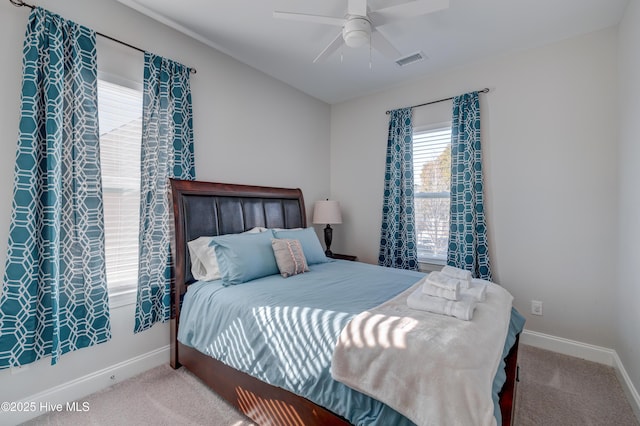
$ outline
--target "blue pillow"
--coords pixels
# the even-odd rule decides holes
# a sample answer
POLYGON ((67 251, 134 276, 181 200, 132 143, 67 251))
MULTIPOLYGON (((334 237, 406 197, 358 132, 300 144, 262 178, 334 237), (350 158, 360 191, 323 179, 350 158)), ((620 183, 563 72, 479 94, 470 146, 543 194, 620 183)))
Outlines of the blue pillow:
POLYGON ((294 230, 282 230, 274 231, 275 237, 281 239, 294 239, 300 241, 308 266, 309 265, 328 262, 330 258, 327 258, 315 232, 313 228, 309 227, 309 228, 294 230))
POLYGON ((220 271, 222 282, 224 286, 240 284, 255 279, 270 275, 280 274, 273 251, 271 241, 274 236, 271 230, 259 233, 237 234, 230 234, 213 237, 211 243, 214 248, 220 271))

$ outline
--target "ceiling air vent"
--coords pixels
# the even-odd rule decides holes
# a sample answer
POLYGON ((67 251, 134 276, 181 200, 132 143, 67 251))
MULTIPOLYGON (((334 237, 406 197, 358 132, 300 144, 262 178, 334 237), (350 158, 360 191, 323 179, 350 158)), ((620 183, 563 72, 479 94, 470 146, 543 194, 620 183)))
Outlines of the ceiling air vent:
POLYGON ((427 58, 426 57, 422 52, 418 52, 414 53, 398 59, 395 61, 398 66, 403 67, 423 60, 427 58))

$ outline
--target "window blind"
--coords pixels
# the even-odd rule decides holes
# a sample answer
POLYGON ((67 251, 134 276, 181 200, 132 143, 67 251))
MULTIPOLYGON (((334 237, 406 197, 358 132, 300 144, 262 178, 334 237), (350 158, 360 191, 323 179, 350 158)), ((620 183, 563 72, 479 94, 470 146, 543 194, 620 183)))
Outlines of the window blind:
POLYGON ((428 262, 432 261, 441 262, 446 260, 449 229, 450 203, 450 164, 451 130, 449 126, 434 129, 414 131, 413 140, 414 176, 415 193, 414 202, 415 206, 418 253, 419 261, 428 262))
POLYGON ((105 224, 105 242, 107 281, 110 293, 122 292, 137 286, 138 264, 138 247, 140 196, 140 159, 142 120, 142 91, 99 80, 98 85, 101 163, 102 172, 105 224))

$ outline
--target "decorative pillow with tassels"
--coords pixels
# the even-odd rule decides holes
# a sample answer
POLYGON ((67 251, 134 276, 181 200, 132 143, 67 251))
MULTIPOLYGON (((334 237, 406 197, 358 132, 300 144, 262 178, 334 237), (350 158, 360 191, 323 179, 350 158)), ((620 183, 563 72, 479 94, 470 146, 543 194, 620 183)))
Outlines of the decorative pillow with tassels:
POLYGON ((310 271, 300 242, 301 241, 293 239, 272 239, 272 245, 277 264, 281 275, 285 278, 310 271))

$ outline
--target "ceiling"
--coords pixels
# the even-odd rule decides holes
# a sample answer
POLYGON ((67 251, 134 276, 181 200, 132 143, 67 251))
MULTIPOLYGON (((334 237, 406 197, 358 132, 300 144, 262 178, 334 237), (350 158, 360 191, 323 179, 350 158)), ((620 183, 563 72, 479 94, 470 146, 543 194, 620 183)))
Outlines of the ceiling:
MULTIPOLYGON (((492 56, 539 46, 567 38, 618 25, 629 0, 451 0, 447 9, 425 15, 402 20, 379 27, 379 31, 405 56, 420 51, 427 56, 426 60, 403 67, 377 52, 366 47, 355 48, 343 47, 323 61, 313 64, 313 60, 340 32, 340 28, 316 23, 277 19, 272 16, 275 10, 344 17, 348 0, 179 0, 117 0, 122 3, 191 36, 228 55, 327 103, 333 104, 388 88, 433 72, 438 72, 492 56)), ((409 1, 405 0, 369 0, 368 5, 371 11, 409 1)))

